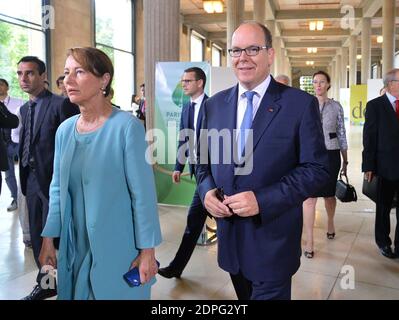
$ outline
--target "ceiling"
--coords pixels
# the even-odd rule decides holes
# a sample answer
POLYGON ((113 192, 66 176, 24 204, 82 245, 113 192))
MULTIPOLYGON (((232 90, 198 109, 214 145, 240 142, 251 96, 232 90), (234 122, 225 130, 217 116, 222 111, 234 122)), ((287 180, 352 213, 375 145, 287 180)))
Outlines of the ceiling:
MULTIPOLYGON (((380 60, 382 55, 382 45, 376 41, 378 35, 382 35, 382 6, 383 0, 266 0, 266 19, 275 20, 276 24, 275 36, 281 36, 282 44, 293 67, 306 67, 306 60, 314 60, 314 67, 327 67, 336 55, 340 48, 349 46, 349 38, 350 34, 359 35, 362 27, 361 17, 370 17, 372 26, 371 35, 372 63, 380 60), (341 20, 349 11, 345 9, 354 9, 355 17, 354 29, 341 29, 341 20), (315 19, 324 20, 324 27, 323 31, 309 31, 309 21, 315 19), (307 54, 307 47, 318 47, 317 54, 307 54)), ((184 23, 204 35, 208 39, 226 48, 226 0, 224 6, 224 13, 218 14, 207 14, 202 7, 202 0, 181 0, 181 12, 184 23)), ((245 9, 244 20, 251 20, 253 16, 253 0, 245 0, 245 9)), ((399 50, 399 0, 396 0, 396 23, 397 27, 396 46, 399 50)), ((361 37, 358 36, 358 54, 361 54, 361 37)))

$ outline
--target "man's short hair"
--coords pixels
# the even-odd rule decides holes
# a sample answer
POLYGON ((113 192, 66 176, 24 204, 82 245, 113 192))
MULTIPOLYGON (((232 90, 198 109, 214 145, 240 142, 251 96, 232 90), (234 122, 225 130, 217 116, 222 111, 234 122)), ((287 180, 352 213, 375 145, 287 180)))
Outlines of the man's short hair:
POLYGON ((46 66, 44 62, 37 57, 35 56, 25 56, 19 60, 17 64, 18 65, 23 62, 31 62, 36 64, 38 69, 39 75, 42 75, 45 71, 46 73, 46 66))
POLYGON ((203 85, 202 87, 204 90, 206 82, 206 77, 205 73, 201 68, 197 67, 191 67, 183 71, 186 73, 192 72, 196 74, 195 75, 196 80, 203 80, 203 85))
MULTIPOLYGON (((250 24, 259 26, 262 30, 264 34, 265 40, 265 44, 268 48, 272 48, 272 35, 269 29, 264 25, 256 21, 246 21, 240 24, 241 25, 250 24)), ((237 27, 236 31, 238 29, 237 27)))
POLYGON ((290 84, 290 79, 287 75, 283 74, 280 74, 276 76, 275 79, 278 82, 288 85, 290 84))
POLYGON ((58 77, 56 81, 57 86, 59 87, 60 84, 59 83, 63 81, 65 78, 65 77, 66 76, 62 75, 58 77))
POLYGON ((388 87, 389 82, 393 81, 394 80, 399 80, 395 78, 397 72, 399 72, 399 68, 395 68, 391 70, 390 70, 384 75, 383 79, 384 87, 388 87))
POLYGON ((7 88, 9 88, 9 84, 8 83, 5 79, 1 78, 0 77, 0 82, 1 82, 6 85, 7 88))

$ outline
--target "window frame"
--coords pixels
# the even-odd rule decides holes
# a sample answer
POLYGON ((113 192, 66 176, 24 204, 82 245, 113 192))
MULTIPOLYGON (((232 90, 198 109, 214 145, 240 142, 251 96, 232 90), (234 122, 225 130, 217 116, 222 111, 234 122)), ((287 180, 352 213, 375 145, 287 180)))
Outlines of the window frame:
POLYGON ((92 36, 93 42, 93 47, 97 48, 97 44, 98 45, 114 50, 132 55, 133 61, 133 68, 132 72, 133 76, 133 81, 132 94, 134 94, 134 89, 136 85, 137 81, 137 77, 136 72, 137 68, 136 49, 136 39, 135 35, 136 27, 135 23, 136 21, 136 9, 135 0, 130 0, 131 4, 131 52, 104 44, 97 41, 96 22, 96 0, 91 0, 92 13, 93 37, 92 36))

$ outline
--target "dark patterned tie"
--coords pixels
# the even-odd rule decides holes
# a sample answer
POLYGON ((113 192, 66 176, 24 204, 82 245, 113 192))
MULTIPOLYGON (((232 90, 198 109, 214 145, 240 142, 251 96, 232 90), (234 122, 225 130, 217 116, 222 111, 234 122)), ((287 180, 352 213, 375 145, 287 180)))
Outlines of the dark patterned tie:
POLYGON ((27 117, 25 123, 25 132, 24 139, 21 162, 23 167, 27 167, 28 166, 30 150, 32 132, 33 130, 33 121, 32 121, 34 117, 34 108, 36 104, 35 102, 30 102, 29 107, 27 113, 27 117))
POLYGON ((189 128, 193 130, 195 130, 194 125, 195 108, 196 103, 194 102, 193 101, 190 105, 189 110, 189 128))
POLYGON ((399 100, 396 100, 395 103, 395 109, 397 118, 399 121, 399 100))

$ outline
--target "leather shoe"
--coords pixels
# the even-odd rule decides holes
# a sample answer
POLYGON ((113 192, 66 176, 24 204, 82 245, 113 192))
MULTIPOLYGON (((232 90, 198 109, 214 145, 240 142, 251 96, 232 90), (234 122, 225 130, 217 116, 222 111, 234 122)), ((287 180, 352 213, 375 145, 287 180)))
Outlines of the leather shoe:
POLYGON ((43 300, 57 295, 57 290, 55 289, 42 289, 41 286, 38 285, 37 284, 29 295, 21 299, 22 300, 43 300))
POLYGON ((15 199, 14 200, 13 199, 11 203, 7 208, 7 210, 8 212, 17 210, 18 207, 17 202, 15 199))
POLYGON ((160 268, 158 269, 158 273, 162 276, 169 279, 174 277, 179 278, 180 278, 181 274, 182 273, 175 270, 170 267, 166 267, 164 268, 160 268))
POLYGON ((395 254, 392 251, 391 247, 389 246, 383 246, 385 247, 380 247, 379 249, 382 255, 386 257, 391 259, 395 258, 395 254))

